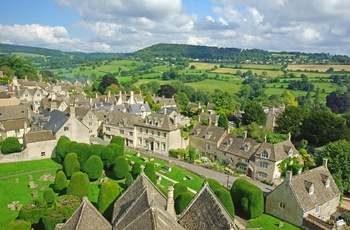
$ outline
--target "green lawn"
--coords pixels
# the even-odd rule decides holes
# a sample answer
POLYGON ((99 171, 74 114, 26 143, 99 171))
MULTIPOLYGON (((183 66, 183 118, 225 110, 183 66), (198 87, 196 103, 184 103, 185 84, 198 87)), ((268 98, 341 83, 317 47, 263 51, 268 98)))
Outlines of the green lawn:
POLYGON ((253 219, 249 220, 249 226, 246 228, 261 228, 265 230, 275 230, 273 229, 280 230, 297 230, 301 229, 287 222, 283 221, 283 227, 279 227, 281 220, 267 214, 262 214, 261 216, 255 219, 253 219))

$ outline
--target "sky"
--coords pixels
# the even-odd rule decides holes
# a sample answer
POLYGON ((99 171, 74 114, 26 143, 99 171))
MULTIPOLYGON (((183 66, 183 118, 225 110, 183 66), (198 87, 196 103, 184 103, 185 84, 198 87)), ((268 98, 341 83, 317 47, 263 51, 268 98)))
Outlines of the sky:
POLYGON ((255 48, 271 51, 284 51, 321 52, 335 54, 350 55, 350 5, 348 0, 13 0, 1 2, 0 25, 0 43, 32 46, 69 51, 96 52, 132 52, 159 43, 169 43, 241 48, 246 50, 255 48))

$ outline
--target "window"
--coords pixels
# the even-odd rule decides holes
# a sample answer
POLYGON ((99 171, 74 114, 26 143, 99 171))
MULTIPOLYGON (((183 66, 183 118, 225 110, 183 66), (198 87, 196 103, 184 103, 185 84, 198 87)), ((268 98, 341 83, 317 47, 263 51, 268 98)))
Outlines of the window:
POLYGON ((312 195, 314 192, 314 188, 313 184, 312 184, 309 189, 309 195, 312 195))
POLYGON ((327 180, 325 182, 325 187, 328 188, 330 184, 330 179, 328 177, 327 180))
POLYGON ((267 174, 262 172, 259 172, 258 175, 260 178, 267 178, 267 174))
POLYGON ((89 126, 92 126, 92 122, 89 122, 89 126))
POLYGON ((158 130, 157 135, 159 138, 160 136, 160 132, 158 130))
POLYGON ((129 132, 129 136, 133 136, 133 132, 129 132))
POLYGON ((110 127, 106 127, 106 131, 110 131, 110 127))
POLYGON ((151 133, 152 137, 154 135, 154 131, 152 129, 151 133))
POLYGON ((38 94, 37 93, 37 97, 40 97, 42 95, 38 94))
POLYGON ((238 169, 242 171, 246 171, 246 165, 241 165, 243 164, 239 165, 238 169))
POLYGON ((279 202, 279 206, 281 209, 285 209, 285 203, 279 202))
POLYGON ((148 145, 148 140, 145 140, 144 145, 146 148, 148 145))
POLYGON ((148 134, 148 129, 147 130, 146 128, 145 133, 148 134))
POLYGON ((315 212, 315 213, 319 213, 320 211, 320 206, 317 206, 315 212))
POLYGON ((263 168, 267 169, 268 167, 268 163, 264 162, 260 162, 260 167, 263 168))
POLYGON ((269 157, 268 153, 264 152, 261 153, 261 158, 269 159, 267 158, 269 157))
POLYGON ((249 147, 246 143, 246 145, 244 145, 244 151, 247 152, 249 151, 249 147))
POLYGON ((249 160, 248 159, 244 159, 244 163, 245 163, 249 164, 249 160))
POLYGON ((291 148, 288 153, 288 155, 290 158, 293 154, 293 150, 291 148))
POLYGON ((142 133, 142 128, 141 129, 140 127, 139 132, 142 133))
POLYGON ((120 135, 121 134, 124 134, 124 130, 119 130, 120 135))
POLYGON ((139 145, 143 146, 142 145, 142 138, 139 138, 139 145))
POLYGON ((165 150, 166 148, 166 144, 164 143, 162 143, 162 150, 165 150))
POLYGON ((45 156, 45 152, 41 152, 41 155, 42 157, 45 156))
POLYGON ((111 135, 106 135, 104 136, 108 139, 111 139, 111 135))
POLYGON ((28 97, 28 94, 25 94, 25 97, 28 97))
POLYGON ((226 156, 226 152, 222 152, 222 155, 225 156, 226 156))
POLYGON ((167 135, 164 131, 163 136, 165 139, 167 135))
POLYGON ((159 149, 160 147, 160 143, 158 142, 156 142, 156 149, 159 149))
POLYGON ((210 144, 206 144, 206 150, 210 150, 210 144))
POLYGON ((89 115, 89 119, 92 119, 92 115, 89 115))
POLYGON ((65 126, 67 127, 64 127, 64 131, 69 131, 69 127, 65 126))

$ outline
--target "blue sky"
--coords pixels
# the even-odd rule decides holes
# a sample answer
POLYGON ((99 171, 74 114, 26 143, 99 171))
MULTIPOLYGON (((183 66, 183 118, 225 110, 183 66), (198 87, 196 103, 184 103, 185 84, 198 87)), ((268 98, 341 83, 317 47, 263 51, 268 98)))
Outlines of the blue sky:
POLYGON ((266 0, 262 1, 254 0, 103 0, 99 1, 93 0, 12 0, 2 4, 0 18, 0 42, 5 43, 44 47, 69 51, 102 52, 132 52, 145 47, 159 43, 172 43, 244 48, 257 48, 272 51, 287 51, 320 52, 350 55, 350 5, 347 0, 266 0))

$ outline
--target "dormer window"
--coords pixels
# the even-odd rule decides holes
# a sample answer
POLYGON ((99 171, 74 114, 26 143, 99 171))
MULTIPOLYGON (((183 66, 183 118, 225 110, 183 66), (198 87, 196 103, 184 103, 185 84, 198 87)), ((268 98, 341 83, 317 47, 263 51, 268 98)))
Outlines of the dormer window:
POLYGON ((232 138, 229 138, 227 142, 227 145, 230 146, 232 144, 233 140, 232 138))
POLYGON ((208 133, 205 134, 205 139, 209 139, 211 135, 208 133))
POLYGON ((293 149, 290 149, 288 152, 288 156, 291 157, 293 154, 293 149))
POLYGON ((146 118, 145 123, 148 124, 149 124, 149 122, 148 118, 146 118))
POLYGON ((330 179, 328 178, 325 182, 325 187, 328 188, 330 184, 330 179))
POLYGON ((246 144, 246 146, 245 144, 243 148, 245 152, 248 152, 250 147, 246 144))
POLYGON ((330 181, 329 176, 322 174, 321 175, 321 179, 326 189, 327 188, 328 188, 330 184, 330 181))
POLYGON ((312 182, 304 180, 306 181, 304 181, 305 187, 306 189, 309 195, 315 194, 314 193, 314 186, 312 182))
POLYGON ((263 158, 268 159, 269 157, 268 153, 264 151, 264 152, 261 153, 260 157, 263 158))
POLYGON ((312 184, 309 189, 309 195, 315 194, 314 193, 314 188, 313 184, 312 184))
POLYGON ((198 135, 198 134, 196 130, 195 129, 193 133, 195 137, 196 136, 198 135))

